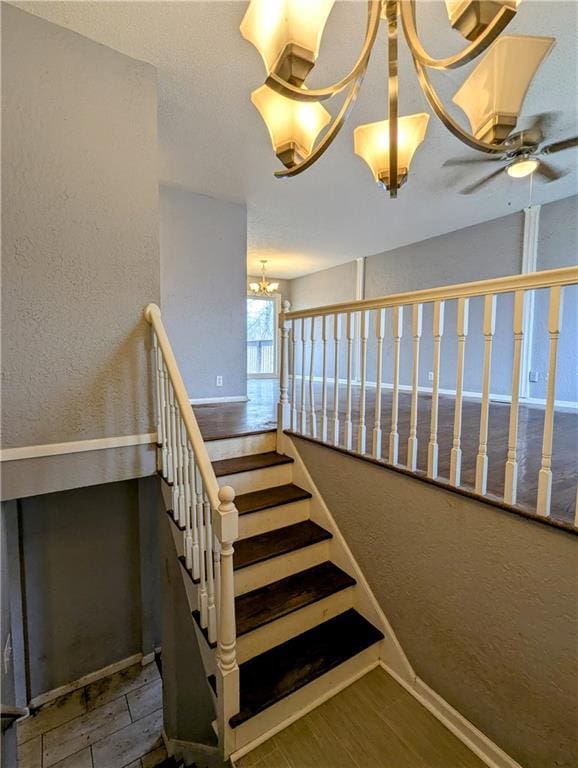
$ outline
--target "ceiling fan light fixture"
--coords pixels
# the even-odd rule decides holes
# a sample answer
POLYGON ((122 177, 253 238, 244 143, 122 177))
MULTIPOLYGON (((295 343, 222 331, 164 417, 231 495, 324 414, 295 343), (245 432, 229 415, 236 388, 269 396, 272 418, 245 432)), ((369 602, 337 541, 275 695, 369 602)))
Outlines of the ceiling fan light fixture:
POLYGON ((241 35, 254 45, 263 59, 268 74, 275 73, 292 84, 300 86, 316 61, 325 24, 334 4, 335 0, 251 0, 240 26, 241 35))
POLYGON ((532 158, 522 158, 515 161, 508 166, 507 165, 506 171, 509 176, 517 179, 526 177, 532 174, 537 169, 540 164, 539 160, 532 158))
MULTIPOLYGON (((354 150, 369 166, 376 182, 381 183, 387 190, 389 186, 389 120, 358 126, 354 131, 354 150)), ((430 116, 426 112, 398 118, 397 151, 398 184, 401 185, 406 180, 411 162, 416 150, 424 140, 430 116)))
POLYGON ((522 0, 445 0, 451 26, 458 31, 468 40, 473 41, 481 35, 504 7, 508 7, 515 11, 522 0))
POLYGON ((331 117, 328 111, 318 102, 304 102, 288 99, 265 85, 251 93, 251 100, 259 112, 268 129, 274 151, 279 159, 289 169, 308 156, 319 133, 329 122, 331 117))
POLYGON ((535 74, 544 59, 554 46, 556 40, 551 37, 511 36, 502 36, 489 50, 455 94, 453 100, 467 115, 475 138, 492 144, 501 144, 515 127, 526 93, 535 74))

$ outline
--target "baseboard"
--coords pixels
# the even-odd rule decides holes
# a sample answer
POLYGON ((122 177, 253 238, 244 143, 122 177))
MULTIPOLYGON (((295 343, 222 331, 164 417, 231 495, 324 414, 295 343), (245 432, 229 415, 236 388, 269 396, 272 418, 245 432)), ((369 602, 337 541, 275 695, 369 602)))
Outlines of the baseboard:
POLYGON ((237 396, 214 397, 198 398, 190 398, 189 402, 192 405, 201 405, 210 404, 225 403, 248 402, 248 396, 242 396, 237 396))
POLYGON ((156 655, 156 648, 153 652, 143 655, 141 659, 141 666, 145 666, 155 661, 156 655))
POLYGON ((389 674, 406 690, 413 696, 451 732, 487 765, 491 768, 524 768, 500 748, 422 680, 416 676, 413 686, 403 679, 381 660, 380 665, 389 674))
POLYGON ((96 451, 117 448, 151 444, 155 443, 157 438, 156 432, 131 435, 111 437, 46 444, 0 449, 0 462, 4 462, 59 455, 96 451))
POLYGON ((48 691, 32 698, 29 703, 29 709, 35 709, 46 704, 55 699, 80 689, 90 684, 120 671, 141 662, 144 658, 142 653, 138 653, 125 659, 102 668, 79 678, 71 682, 48 691))

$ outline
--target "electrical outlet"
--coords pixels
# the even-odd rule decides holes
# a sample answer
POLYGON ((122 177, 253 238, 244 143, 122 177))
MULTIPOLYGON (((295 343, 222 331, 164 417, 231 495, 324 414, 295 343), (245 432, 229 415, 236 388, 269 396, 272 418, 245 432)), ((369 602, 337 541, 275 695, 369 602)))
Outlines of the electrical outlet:
POLYGON ((428 379, 429 381, 433 381, 434 378, 433 371, 429 371, 428 374, 428 379))
POLYGON ((539 372, 532 369, 529 373, 529 381, 532 383, 537 383, 539 380, 539 372))
POLYGON ((223 376, 219 376, 216 376, 216 386, 218 387, 222 387, 223 385, 223 376))
POLYGON ((12 646, 11 633, 8 633, 4 649, 3 655, 4 673, 7 674, 9 670, 12 656, 12 646))

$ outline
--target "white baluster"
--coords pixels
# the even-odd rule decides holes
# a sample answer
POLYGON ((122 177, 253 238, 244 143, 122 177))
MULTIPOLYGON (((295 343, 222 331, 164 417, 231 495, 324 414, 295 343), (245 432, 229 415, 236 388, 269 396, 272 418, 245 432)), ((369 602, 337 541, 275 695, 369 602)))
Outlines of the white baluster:
POLYGON ((191 570, 192 564, 192 541, 191 522, 192 518, 191 509, 191 491, 189 474, 188 443, 185 425, 182 419, 179 419, 180 423, 181 453, 183 458, 182 463, 184 503, 184 510, 185 514, 184 525, 185 529, 184 534, 184 550, 186 567, 191 570))
POLYGON ((391 429, 389 439, 389 463, 394 464, 398 464, 398 445, 399 441, 398 426, 399 400, 399 376, 400 344, 403 332, 403 307, 399 306, 392 309, 393 321, 393 340, 394 344, 393 355, 393 371, 392 412, 392 418, 391 429))
MULTIPOLYGON (((166 480, 168 477, 169 465, 167 443, 167 417, 166 390, 165 371, 162 353, 157 343, 157 361, 159 377, 159 403, 161 414, 161 421, 162 445, 161 449, 162 459, 162 475, 166 480)), ((156 339, 156 334, 153 335, 156 339)))
POLYGON ((367 357, 367 345, 369 329, 369 311, 362 311, 360 321, 360 367, 361 371, 360 384, 360 399, 359 420, 358 443, 357 448, 358 452, 362 454, 366 453, 366 425, 365 421, 366 411, 366 379, 367 357))
POLYGON ((186 451, 185 442, 182 438, 182 432, 184 427, 178 405, 176 405, 176 415, 177 423, 176 427, 177 437, 178 469, 179 482, 178 501, 178 519, 180 528, 185 528, 187 515, 185 480, 185 470, 187 456, 186 451))
POLYGON ((197 466, 196 471, 196 478, 197 516, 199 535, 198 534, 199 546, 199 577, 198 600, 198 607, 201 627, 206 628, 208 625, 208 599, 207 586, 206 563, 206 540, 204 514, 204 491, 202 478, 197 466))
POLYGON ((495 331, 496 299, 495 295, 487 295, 484 300, 483 332, 484 336, 484 354, 482 392, 479 447, 476 463, 475 486, 475 492, 485 496, 487 490, 487 483, 488 461, 487 449, 489 418, 489 401, 491 378, 491 358, 493 338, 495 331))
POLYGON ((161 398, 161 380, 159 364, 160 362, 160 351, 158 347, 158 341, 155 333, 152 330, 153 348, 153 360, 155 375, 154 382, 155 404, 155 413, 157 437, 156 439, 157 449, 157 469, 164 477, 164 470, 162 450, 163 440, 163 427, 161 413, 162 413, 161 398))
POLYGON ((323 315, 322 320, 322 384, 321 427, 321 440, 326 443, 328 439, 327 397, 328 392, 327 377, 327 352, 328 330, 328 315, 323 315))
POLYGON ((239 711, 240 704, 239 685, 239 670, 236 658, 236 633, 233 559, 234 549, 233 544, 238 536, 238 513, 234 504, 235 492, 231 487, 226 486, 219 489, 219 499, 220 503, 218 513, 215 517, 215 533, 221 544, 220 609, 217 662, 218 731, 221 741, 221 750, 226 755, 230 754, 234 747, 234 735, 229 725, 230 718, 239 711))
POLYGON ((353 367, 353 343, 355 331, 355 313, 348 311, 346 322, 347 354, 347 369, 346 394, 345 436, 344 437, 345 447, 348 451, 352 449, 353 436, 352 421, 352 389, 353 367))
POLYGON ((419 372, 419 350, 422 331, 423 304, 413 304, 412 322, 413 350, 412 387, 410 421, 410 426, 407 453, 407 465, 410 470, 415 471, 417 467, 417 453, 418 449, 417 428, 418 404, 419 372))
POLYGON ((217 637, 219 632, 220 611, 221 591, 221 545, 214 531, 216 530, 214 522, 213 523, 213 562, 214 584, 216 619, 216 623, 217 637))
POLYGON ((537 503, 537 513, 542 516, 548 517, 550 513, 552 484, 552 452, 554 419, 557 354, 561 320, 561 290, 560 285, 550 288, 550 300, 548 324, 548 330, 550 338, 546 404, 545 409, 541 467, 539 473, 537 503))
POLYGON ((174 484, 174 460, 172 446, 173 448, 172 429, 170 399, 170 391, 171 387, 166 366, 163 359, 163 376, 165 391, 164 401, 165 405, 167 433, 167 480, 170 484, 174 484))
POLYGON ((524 332, 524 315, 525 295, 524 291, 516 291, 514 296, 513 327, 514 344, 512 378, 512 391, 510 411, 507 460, 505 468, 504 497, 505 502, 512 505, 516 503, 517 493, 518 464, 517 457, 518 420, 519 414, 519 401, 521 386, 522 357, 524 332))
POLYGON ((311 316, 310 339, 310 358, 309 381, 309 433, 313 438, 317 438, 317 422, 315 408, 314 380, 315 364, 315 318, 311 316))
POLYGON ((382 441, 381 414, 382 402, 382 379, 383 357, 383 341, 385 333, 385 309, 378 309, 375 314, 376 354, 376 384, 374 424, 372 444, 372 454, 376 459, 381 459, 382 441))
POLYGON ((578 489, 577 487, 576 500, 575 509, 574 526, 578 528, 578 489))
POLYGON ((172 507, 173 517, 176 521, 180 521, 179 510, 179 486, 180 482, 179 471, 179 451, 177 433, 177 411, 175 403, 173 387, 169 380, 169 396, 170 418, 171 451, 173 471, 172 500, 172 507))
POLYGON ((213 564, 213 543, 212 520, 212 512, 210 503, 207 495, 205 492, 203 502, 205 526, 205 554, 207 578, 207 614, 208 636, 210 644, 216 642, 217 637, 216 626, 215 584, 214 580, 213 564))
POLYGON ((280 315, 279 321, 280 327, 280 385, 279 400, 277 414, 277 441, 280 446, 284 429, 289 428, 290 422, 290 406, 288 394, 289 380, 289 338, 288 340, 289 331, 287 323, 285 319, 285 314, 289 311, 290 305, 286 300, 283 304, 283 311, 280 315))
POLYGON ((450 459, 450 483, 455 486, 459 486, 461 482, 461 468, 462 454, 461 443, 462 409, 465 354, 465 345, 468 332, 469 310, 469 298, 459 298, 457 306, 457 334, 458 338, 457 357, 456 392, 454 410, 453 442, 450 459))
POLYGON ((438 428, 439 388, 440 364, 441 342, 444 326, 444 301, 435 301, 433 309, 433 379, 431 412, 430 433, 430 438, 428 446, 428 454, 427 475, 431 478, 437 478, 438 474, 438 438, 437 434, 438 428))
POLYGON ((291 408, 291 431, 298 431, 297 401, 296 382, 296 372, 297 368, 296 351, 296 321, 292 319, 290 333, 291 341, 291 348, 292 352, 291 356, 292 364, 291 391, 291 400, 290 404, 291 408))
POLYGON ((306 363, 306 319, 302 317, 301 322, 301 388, 300 392, 301 396, 300 409, 300 432, 307 435, 306 393, 305 385, 306 383, 306 375, 305 371, 306 363))
POLYGON ((341 335, 341 316, 335 313, 334 318, 334 379, 333 402, 333 421, 332 428, 334 445, 339 445, 340 424, 339 415, 339 346, 341 335))
POLYGON ((197 510, 196 481, 196 468, 193 448, 189 441, 187 446, 188 452, 188 457, 190 490, 191 542, 191 563, 190 567, 194 579, 198 581, 200 577, 199 566, 199 545, 198 534, 199 528, 197 510))

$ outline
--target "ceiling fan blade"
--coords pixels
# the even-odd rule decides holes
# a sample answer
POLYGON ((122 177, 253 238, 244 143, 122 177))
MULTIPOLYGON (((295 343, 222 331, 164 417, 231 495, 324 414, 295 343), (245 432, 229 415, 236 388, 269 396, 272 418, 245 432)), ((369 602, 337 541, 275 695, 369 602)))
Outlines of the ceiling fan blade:
POLYGON ((523 142, 532 145, 536 145, 541 142, 559 117, 561 113, 552 111, 538 114, 531 118, 531 122, 527 127, 520 130, 519 132, 523 137, 523 142))
POLYGON ((495 155, 488 155, 484 156, 473 156, 469 158, 451 158, 445 161, 442 167, 447 167, 460 166, 472 164, 490 162, 505 159, 502 155, 497 156, 495 155))
POLYGON ((573 137, 548 144, 541 149, 541 152, 545 154, 552 154, 558 152, 578 146, 578 136, 573 137))
POLYGON ((567 171, 562 171, 557 169, 553 166, 542 161, 541 160, 535 172, 537 173, 549 182, 557 180, 567 175, 567 171))
POLYGON ((477 191, 488 183, 495 178, 504 171, 504 168, 500 168, 487 176, 468 186, 460 190, 460 194, 464 195, 468 195, 472 194, 477 191))

